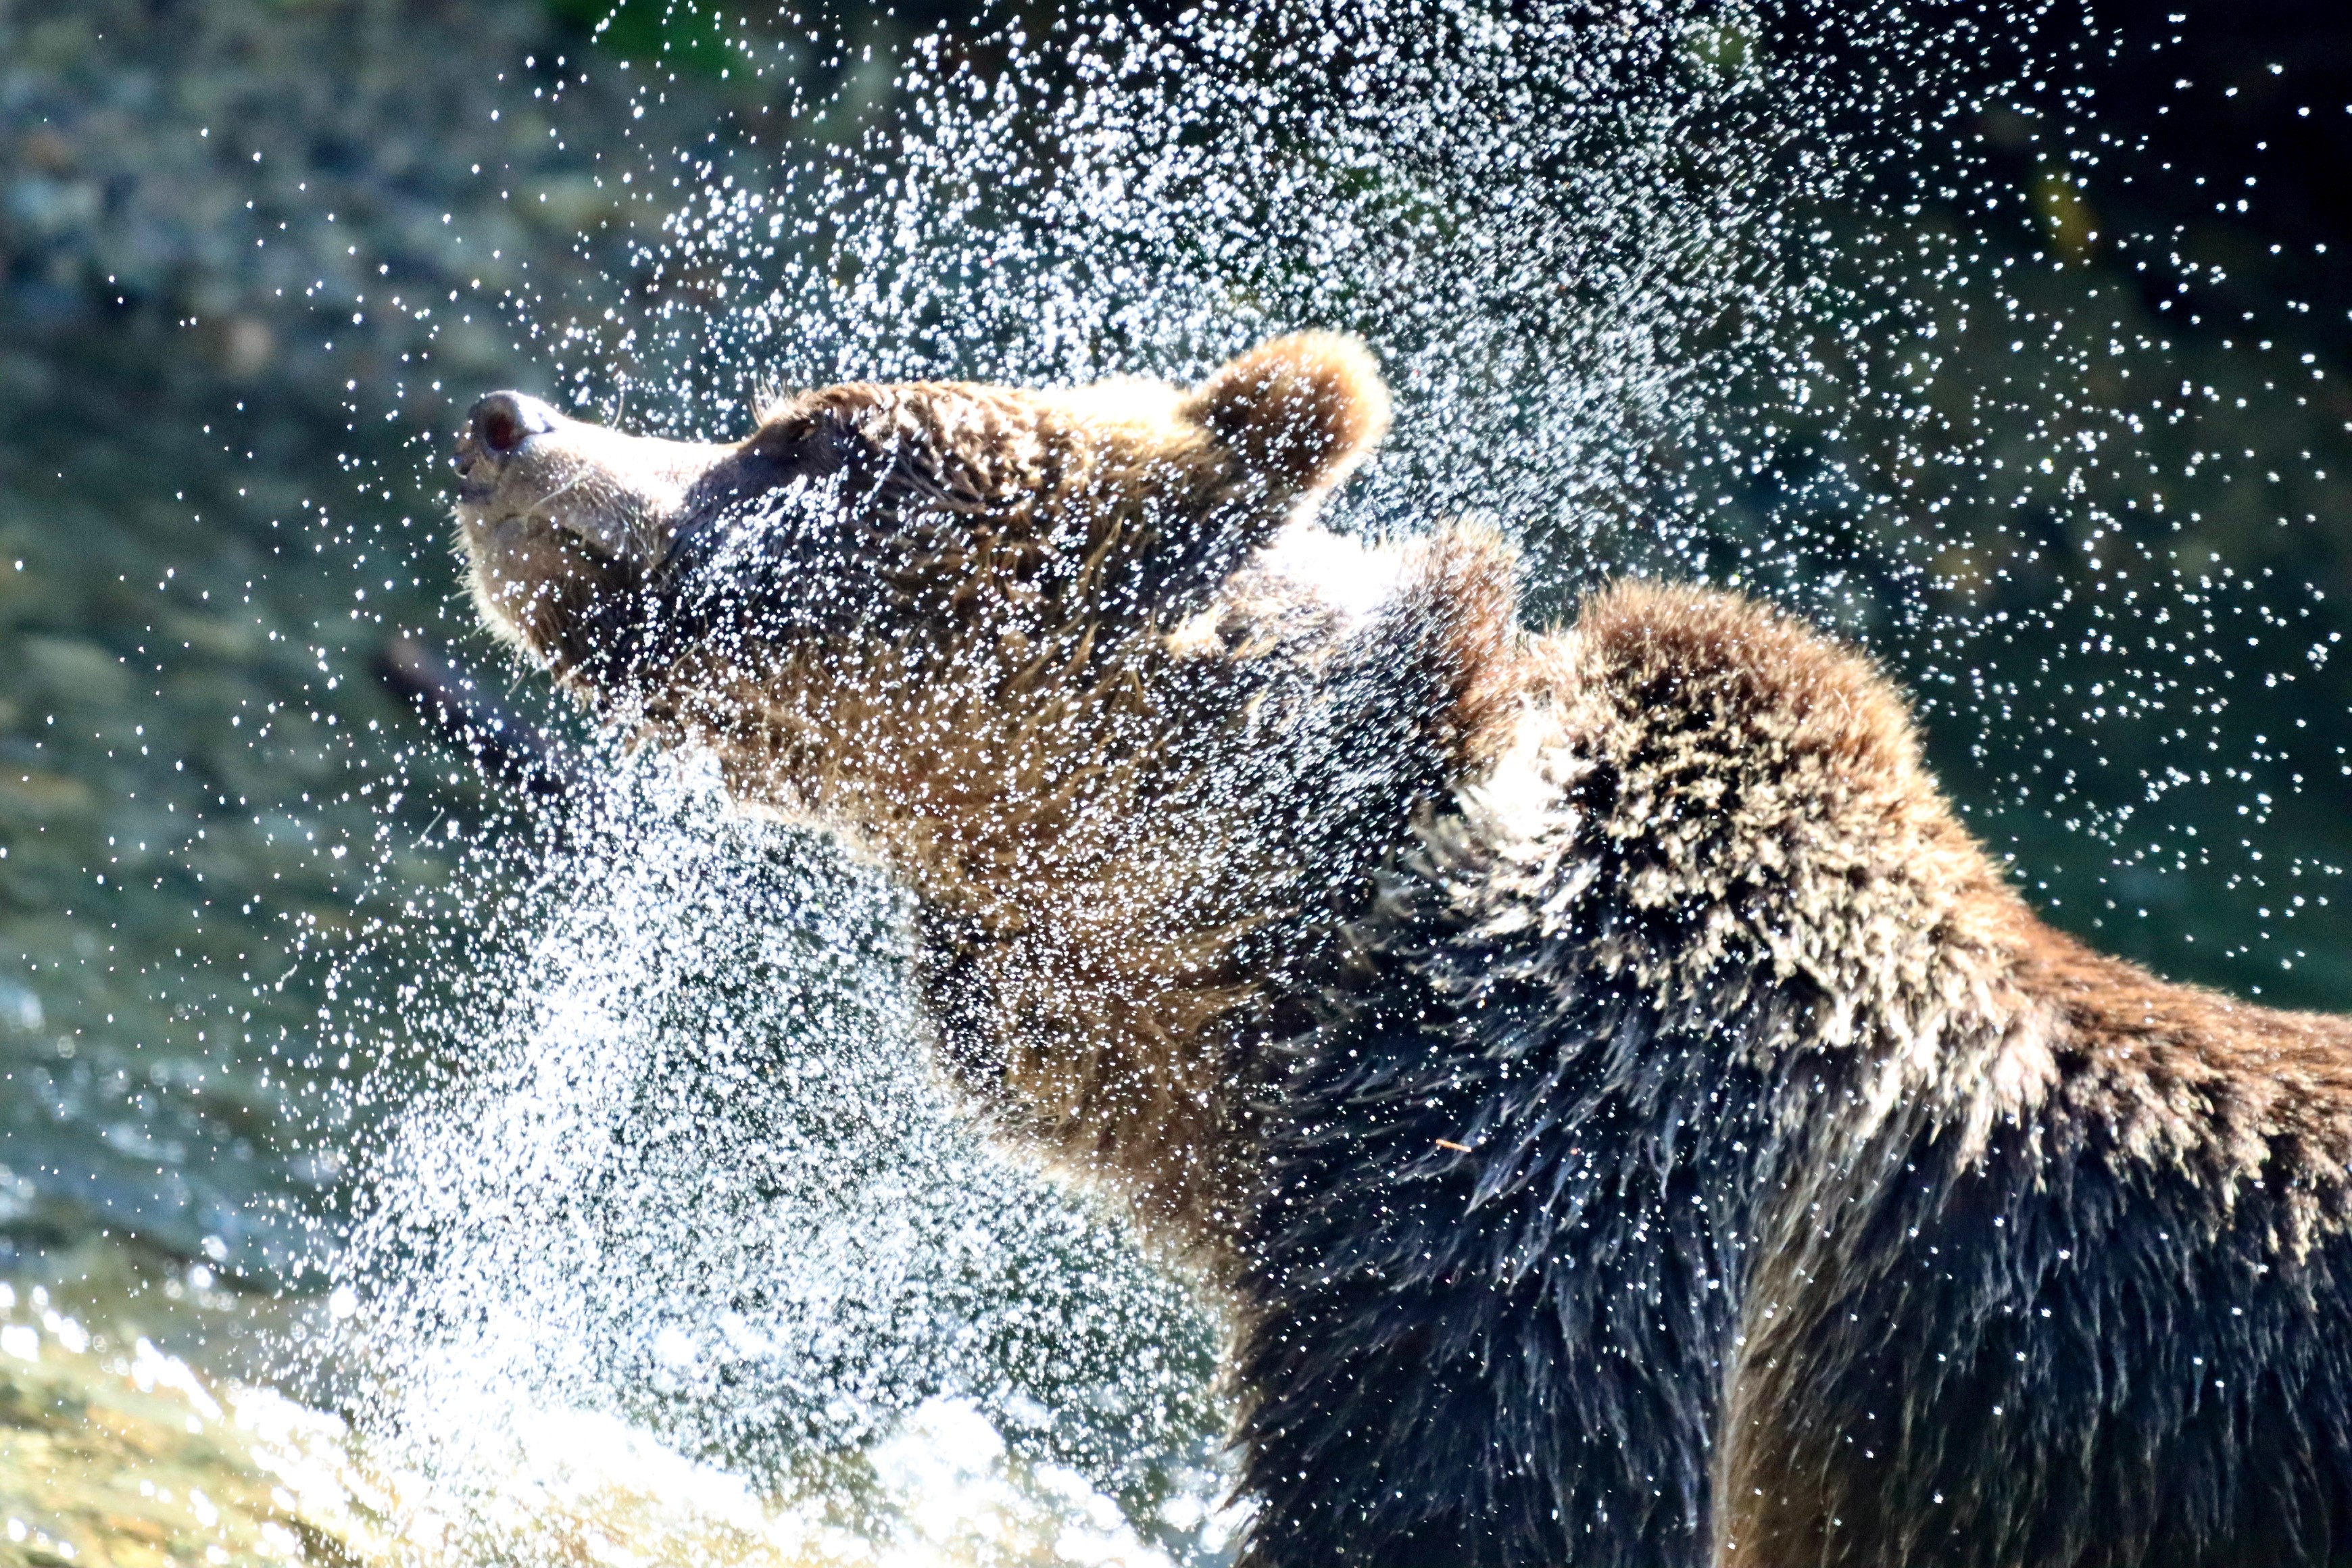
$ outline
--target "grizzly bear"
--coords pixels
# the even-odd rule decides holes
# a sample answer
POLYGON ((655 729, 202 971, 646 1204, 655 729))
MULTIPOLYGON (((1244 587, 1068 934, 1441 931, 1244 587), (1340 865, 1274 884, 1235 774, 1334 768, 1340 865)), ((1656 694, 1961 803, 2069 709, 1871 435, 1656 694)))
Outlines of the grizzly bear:
POLYGON ((457 510, 482 613, 613 723, 650 741, 707 748, 744 805, 835 829, 904 879, 940 1069, 997 1137, 1117 1197, 1228 1306, 1248 1564, 2245 1564, 2352 1563, 2352 1026, 2160 982, 2039 921, 1940 797, 1899 694, 1864 658, 1761 605, 1695 588, 1622 582, 1551 634, 1517 624, 1514 554, 1494 532, 1458 524, 1374 547, 1325 531, 1312 514, 1383 436, 1390 400, 1366 353, 1349 340, 1306 334, 1263 345, 1188 390, 1137 380, 1062 390, 857 383, 782 398, 741 443, 707 446, 622 437, 509 392, 482 399, 459 437, 457 510))

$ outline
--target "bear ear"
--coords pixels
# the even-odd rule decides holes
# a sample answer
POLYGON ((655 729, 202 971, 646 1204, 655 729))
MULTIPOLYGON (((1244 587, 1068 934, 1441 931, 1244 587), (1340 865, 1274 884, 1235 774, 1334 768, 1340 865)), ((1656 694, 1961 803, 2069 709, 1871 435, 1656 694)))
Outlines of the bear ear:
POLYGON ((1391 398, 1370 352, 1355 338, 1309 331, 1271 341, 1226 363, 1182 400, 1180 412, 1240 457, 1246 470, 1264 477, 1286 494, 1306 494, 1330 489, 1345 479, 1385 435, 1391 419, 1391 398))

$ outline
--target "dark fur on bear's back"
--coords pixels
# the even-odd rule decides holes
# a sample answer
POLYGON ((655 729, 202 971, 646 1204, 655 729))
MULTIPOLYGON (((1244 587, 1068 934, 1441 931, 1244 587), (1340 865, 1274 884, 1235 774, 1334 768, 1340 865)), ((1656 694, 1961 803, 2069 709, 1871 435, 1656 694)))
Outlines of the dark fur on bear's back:
MULTIPOLYGON (((1887 811, 1923 785, 1879 684, 1858 664, 1752 607, 1703 595, 1626 588, 1591 607, 1568 638, 1587 721, 1559 857, 1525 890, 1458 818, 1431 817, 1367 895, 1324 979, 1318 1025, 1294 1040, 1240 1370, 1252 1389, 1245 1486, 1266 1500, 1257 1546, 1266 1562, 1419 1563, 2193 1563, 2352 1561, 2352 1352, 2346 1181, 2352 1031, 2163 985, 2039 926, 1933 811, 1901 828, 1887 811), (1914 972, 1915 995, 1958 994, 1944 1048, 1980 1070, 1875 1108, 1874 1041, 1822 1037, 1832 987, 1753 939, 1778 921, 1863 934, 1880 900, 1924 948, 1959 954, 1952 975, 1914 972), (1812 744, 1848 784, 1889 767, 1888 787, 1828 805, 1810 791, 1743 818, 1739 774, 1805 767, 1787 718, 1806 703, 1834 710, 1812 744), (1775 835, 1836 854, 1841 887, 1827 916, 1803 908, 1765 843, 1775 835), (1663 781, 1716 805, 1714 839, 1657 844, 1663 781), (1738 935, 1686 968, 1675 956, 1723 909, 1738 935), (1525 900, 1591 879, 1554 921, 1518 920, 1525 900), (1837 844, 1841 807, 1887 837, 1877 857, 1837 844), (1664 655, 1594 653, 1626 637, 1690 640, 1664 655), (1676 897, 1628 891, 1663 870, 1676 897)), ((1880 937, 1879 962, 1900 970, 1902 936, 1880 937)))
POLYGON ((1372 554, 1317 532, 1303 515, 1379 436, 1386 402, 1360 349, 1314 337, 1269 344, 1188 392, 845 387, 793 399, 740 447, 639 446, 549 417, 493 461, 467 438, 466 535, 485 609, 591 699, 647 735, 710 746, 746 802, 815 817, 864 843, 914 889, 919 974, 948 1075, 999 1137, 1118 1195, 1227 1303, 1250 1564, 2198 1564, 2352 1563, 2352 1027, 2167 984, 2042 925, 1958 825, 1924 769, 1901 698, 1857 656, 1752 603, 1693 590, 1621 584, 1550 637, 1517 629, 1508 550, 1474 529, 1372 554), (1350 599, 1318 574, 1362 567, 1383 586, 1350 599))

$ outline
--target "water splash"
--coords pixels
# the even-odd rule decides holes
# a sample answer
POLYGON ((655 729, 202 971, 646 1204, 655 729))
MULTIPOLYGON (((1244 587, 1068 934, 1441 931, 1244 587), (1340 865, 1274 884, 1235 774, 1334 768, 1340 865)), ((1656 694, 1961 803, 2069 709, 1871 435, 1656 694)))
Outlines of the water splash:
MULTIPOLYGON (((572 402, 681 434, 739 433, 761 382, 952 374, 1034 382, 1137 370, 1181 376, 1279 327, 1337 325, 1371 341, 1401 394, 1398 437, 1335 512, 1343 527, 1384 532, 1464 512, 1494 517, 1528 545, 1552 605, 1613 572, 1664 571, 1767 592, 1872 643, 1911 680, 1979 829, 2033 869, 2088 856, 2053 912, 2128 949, 2108 918, 2220 887, 2270 922, 2273 903, 2318 925, 2343 873, 2323 855, 2262 860, 2308 782, 2343 774, 2322 696, 2294 684, 2326 668, 2339 603, 2222 513, 2252 506, 2288 538, 2323 515, 2333 416, 2239 347, 2181 335, 2117 279, 2126 256, 2195 273, 2159 237, 2095 231, 2085 191, 2131 150, 2102 142, 2084 85, 2106 36, 2068 7, 2021 4, 1985 18, 1888 4, 1845 9, 1822 32, 1795 6, 1209 6, 1166 26, 1090 13, 919 45, 897 76, 905 113, 845 145, 797 99, 765 132, 644 150, 637 243, 597 300, 513 295, 514 317, 572 402), (2216 474, 2245 464, 2304 498, 2216 489, 2216 474), (2197 831, 2234 806, 2251 829, 2232 849, 2197 831)), ((866 1453, 943 1394, 1081 1466, 1139 1513, 1204 1482, 1206 1329, 1099 1226, 970 1144, 929 1091, 898 978, 885 894, 856 869, 642 769, 571 825, 532 888, 446 957, 487 975, 403 1021, 433 1083, 379 1159, 383 1185, 350 1268, 385 1431, 452 1466, 503 1411, 576 1407, 630 1420, 780 1488, 809 1483, 811 1457, 866 1453)), ((2282 918, 2259 952, 2292 980, 2311 947, 2282 918)))
MULTIPOLYGON (((1958 78, 1999 67, 1948 56, 1928 70, 1929 39, 1895 6, 1853 13, 1836 47, 1786 48, 1789 19, 1765 7, 1653 3, 1635 5, 1204 7, 1165 27, 1111 13, 1065 17, 1042 39, 1013 20, 994 34, 919 44, 903 78, 908 116, 850 155, 785 165, 762 181, 693 152, 677 159, 688 190, 633 257, 641 289, 606 321, 536 303, 530 318, 578 401, 614 408, 633 388, 639 417, 712 434, 739 427, 752 381, 942 375, 1028 381, 1197 372, 1286 325, 1338 325, 1367 335, 1404 397, 1407 417, 1346 514, 1360 525, 1411 528, 1454 512, 1490 514, 1548 549, 1616 563, 1627 540, 1664 531, 1685 556, 1709 530, 1705 500, 1674 481, 1717 448, 1742 451, 1822 391, 1819 343, 1854 303, 1819 212, 1902 164, 1871 132, 1899 107, 1946 122, 1967 110, 1958 78)), ((2021 52, 2030 41, 2000 37, 1975 52, 2021 52)))
POLYGON ((373 1163, 383 1177, 357 1229, 332 1357, 370 1368, 372 1430, 404 1463, 460 1488, 504 1478, 551 1410, 630 1419, 687 1454, 719 1458, 776 1491, 834 1484, 915 1412, 950 1398, 1020 1440, 1027 1456, 1068 1464, 1150 1519, 1179 1488, 1205 1490, 1214 1416, 1206 1394, 1209 1331, 1178 1289, 1150 1273, 1109 1224, 1041 1189, 1037 1178, 976 1146, 931 1083, 906 994, 888 896, 873 875, 806 837, 730 815, 709 777, 648 759, 631 763, 564 818, 541 876, 463 957, 478 971, 446 1006, 405 1020, 430 1057, 404 1056, 385 1092, 407 1101, 373 1163))

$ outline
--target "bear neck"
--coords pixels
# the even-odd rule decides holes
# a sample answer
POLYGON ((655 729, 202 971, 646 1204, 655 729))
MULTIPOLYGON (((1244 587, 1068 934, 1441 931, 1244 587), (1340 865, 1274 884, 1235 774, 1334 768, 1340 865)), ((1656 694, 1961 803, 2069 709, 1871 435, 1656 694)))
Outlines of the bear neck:
POLYGON ((1185 653, 1154 638, 1121 651, 1077 687, 1042 691, 1016 677, 960 713, 952 750, 929 752, 919 768, 845 776, 826 809, 915 892, 918 972, 947 1075, 1008 1142, 1126 1202, 1161 1250, 1226 1275, 1255 1202, 1255 1110, 1271 1072, 1255 1046, 1285 989, 1283 977, 1329 941, 1335 906, 1402 834, 1413 800, 1444 788, 1444 758, 1426 738, 1401 737, 1370 759, 1343 742, 1363 721, 1353 693, 1333 690, 1332 671, 1289 659, 1185 653))
POLYGON ((661 717, 711 747, 738 797, 837 832, 888 868, 914 895, 917 970, 947 1076, 1008 1142, 1129 1202, 1147 1236, 1216 1277, 1234 1273, 1264 1162, 1255 1109, 1274 1076, 1259 1040, 1287 1026, 1278 1016, 1332 944, 1376 867, 1411 836, 1413 813, 1448 800, 1475 754, 1486 715, 1506 707, 1516 644, 1509 551, 1490 535, 1457 530, 1401 552, 1397 590, 1372 614, 1350 620, 1321 613, 1295 584, 1244 572, 1181 626, 1098 642, 966 641, 951 661, 899 651, 828 647, 677 674, 670 689, 698 693, 661 717))

